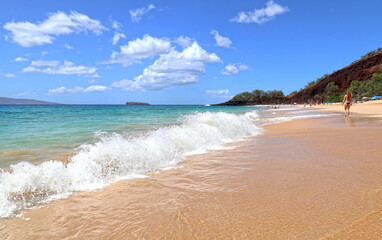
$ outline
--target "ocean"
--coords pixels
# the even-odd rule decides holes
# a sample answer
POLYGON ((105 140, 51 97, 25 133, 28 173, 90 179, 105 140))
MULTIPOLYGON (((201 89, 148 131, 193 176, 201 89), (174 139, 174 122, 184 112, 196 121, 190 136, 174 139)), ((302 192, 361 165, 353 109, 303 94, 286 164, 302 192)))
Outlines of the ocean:
POLYGON ((271 109, 264 107, 195 106, 139 105, 134 106, 116 105, 54 105, 50 106, 0 106, 0 218, 17 217, 22 210, 36 207, 53 200, 65 198, 77 191, 90 191, 103 188, 120 180, 139 178, 145 178, 148 174, 177 167, 187 156, 227 148, 228 143, 239 142, 259 134, 263 131, 262 126, 266 124, 300 118, 328 116, 313 110, 305 110, 294 108, 271 109))

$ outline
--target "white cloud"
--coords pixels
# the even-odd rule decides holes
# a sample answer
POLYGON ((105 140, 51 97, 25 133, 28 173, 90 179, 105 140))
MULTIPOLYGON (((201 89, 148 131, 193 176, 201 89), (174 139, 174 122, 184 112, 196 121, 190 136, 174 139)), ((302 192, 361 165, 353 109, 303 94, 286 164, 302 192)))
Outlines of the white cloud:
POLYGON ((32 67, 39 67, 44 66, 51 67, 55 67, 59 65, 59 62, 55 60, 38 60, 36 61, 32 61, 30 65, 32 67))
POLYGON ((230 75, 237 74, 241 71, 249 69, 247 68, 249 67, 243 64, 228 64, 222 71, 221 69, 221 73, 224 75, 230 75))
POLYGON ((232 42, 228 37, 224 37, 220 35, 219 34, 216 30, 212 30, 211 33, 213 35, 214 35, 216 42, 217 46, 219 46, 229 48, 232 43, 232 42))
POLYGON ((47 44, 51 44, 57 36, 70 34, 74 32, 76 33, 90 31, 99 36, 104 30, 108 30, 97 20, 94 20, 83 14, 73 11, 68 14, 59 11, 56 13, 49 14, 49 18, 44 21, 36 24, 28 22, 9 22, 4 25, 4 29, 5 29, 11 32, 11 37, 14 42, 24 47, 29 47, 47 44))
POLYGON ((175 42, 184 48, 188 47, 192 45, 193 41, 192 39, 188 37, 181 36, 177 38, 175 42))
POLYGON ((214 98, 231 98, 233 97, 230 93, 228 89, 218 89, 214 90, 208 89, 209 90, 205 90, 205 93, 209 95, 214 98))
POLYGON ((89 74, 83 75, 84 77, 93 78, 100 78, 101 76, 97 73, 93 74, 89 74))
POLYGON ((67 44, 64 44, 64 47, 69 50, 74 50, 74 47, 71 46, 67 44))
POLYGON ((106 86, 98 85, 93 85, 86 88, 81 87, 67 88, 63 86, 59 88, 54 89, 50 89, 48 90, 48 94, 53 95, 62 95, 66 94, 83 93, 98 92, 102 92, 110 90, 111 88, 106 86))
POLYGON ((111 88, 106 86, 98 85, 94 85, 90 86, 88 88, 84 89, 84 92, 88 93, 89 92, 101 92, 110 90, 111 88))
POLYGON ((88 83, 92 84, 96 82, 96 80, 94 79, 90 79, 92 80, 88 80, 88 83))
POLYGON ((230 20, 231 22, 244 23, 255 23, 260 24, 274 19, 276 15, 282 14, 288 12, 289 10, 287 6, 282 6, 278 4, 271 0, 266 3, 266 8, 256 9, 252 12, 246 12, 242 11, 238 13, 238 15, 230 20))
POLYGON ((22 57, 18 57, 13 60, 16 62, 21 62, 28 61, 28 59, 22 57))
POLYGON ((216 54, 207 52, 203 49, 195 42, 192 45, 186 48, 181 53, 172 48, 169 53, 161 54, 159 58, 151 65, 145 68, 142 74, 134 78, 134 80, 130 80, 124 79, 117 82, 113 82, 112 86, 115 87, 121 88, 126 91, 130 91, 139 90, 143 91, 148 90, 158 90, 170 88, 176 86, 180 86, 198 82, 200 76, 205 75, 205 66, 207 63, 222 62, 216 54))
POLYGON ((48 54, 48 52, 46 51, 42 51, 41 54, 41 56, 44 56, 48 54))
POLYGON ((80 87, 71 88, 67 88, 63 86, 62 87, 54 89, 49 89, 48 92, 51 95, 58 95, 71 94, 76 93, 83 92, 84 88, 80 87))
POLYGON ((113 45, 116 45, 120 39, 125 38, 127 37, 122 33, 118 32, 115 32, 112 40, 113 45))
POLYGON ((122 24, 116 21, 117 20, 112 20, 110 17, 111 24, 113 29, 120 30, 122 28, 122 24))
POLYGON ((98 76, 96 72, 97 68, 79 65, 77 66, 73 63, 69 61, 64 61, 64 64, 60 65, 61 64, 57 61, 54 60, 50 61, 45 61, 41 60, 37 61, 32 61, 29 67, 24 68, 22 72, 26 73, 31 72, 36 72, 48 74, 71 75, 77 75, 81 76, 90 77, 98 76))
POLYGON ((5 77, 10 78, 14 78, 15 76, 15 75, 11 73, 8 73, 4 74, 5 77))
POLYGON ((120 52, 113 52, 111 56, 111 60, 105 63, 120 63, 126 66, 136 63, 141 59, 152 57, 171 51, 171 43, 169 40, 165 39, 154 38, 146 34, 142 39, 137 38, 137 39, 133 41, 129 41, 127 45, 120 46, 120 52))
POLYGON ((120 39, 125 38, 126 38, 125 34, 121 33, 122 24, 115 20, 113 20, 110 16, 110 20, 112 28, 116 30, 114 33, 114 35, 112 39, 113 46, 114 45, 116 45, 119 41, 120 39))
POLYGON ((130 13, 132 22, 139 22, 141 20, 142 16, 146 14, 151 10, 155 8, 156 7, 152 4, 149 4, 147 8, 143 7, 144 8, 139 8, 134 10, 130 10, 130 13))

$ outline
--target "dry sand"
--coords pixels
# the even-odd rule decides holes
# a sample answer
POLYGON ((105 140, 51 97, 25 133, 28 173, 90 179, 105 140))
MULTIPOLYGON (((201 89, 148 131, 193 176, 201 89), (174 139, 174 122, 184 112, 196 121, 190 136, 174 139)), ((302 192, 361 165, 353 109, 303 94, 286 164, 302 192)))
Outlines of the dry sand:
POLYGON ((153 174, 149 178, 126 181, 121 181, 101 191, 77 193, 67 199, 55 201, 37 209, 26 211, 23 218, 8 219, 0 221, 0 236, 5 239, 327 239, 382 239, 382 119, 354 115, 349 119, 345 119, 342 115, 328 118, 296 120, 267 126, 265 133, 240 144, 236 149, 220 151, 190 157, 180 168, 153 174))

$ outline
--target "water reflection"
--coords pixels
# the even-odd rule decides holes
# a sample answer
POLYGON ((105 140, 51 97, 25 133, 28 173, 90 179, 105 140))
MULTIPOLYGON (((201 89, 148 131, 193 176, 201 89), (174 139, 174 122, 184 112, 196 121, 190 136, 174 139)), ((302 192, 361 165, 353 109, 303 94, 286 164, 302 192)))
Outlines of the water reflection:
POLYGON ((346 123, 349 127, 350 126, 354 127, 355 126, 355 122, 352 118, 348 117, 345 117, 346 123))

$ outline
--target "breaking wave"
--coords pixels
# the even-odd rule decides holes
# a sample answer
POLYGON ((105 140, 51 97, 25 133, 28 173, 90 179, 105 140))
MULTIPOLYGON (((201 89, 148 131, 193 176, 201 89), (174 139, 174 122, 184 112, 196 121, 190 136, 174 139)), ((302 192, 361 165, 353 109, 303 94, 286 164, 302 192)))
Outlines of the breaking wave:
POLYGON ((179 120, 179 124, 138 135, 99 132, 95 133, 95 143, 82 145, 75 150, 75 154, 66 163, 58 161, 47 161, 37 165, 26 162, 21 162, 11 166, 7 171, 0 169, 0 218, 13 216, 23 209, 30 208, 54 199, 65 198, 75 191, 87 191, 102 188, 121 179, 143 177, 148 173, 170 168, 183 161, 186 155, 200 153, 223 148, 225 143, 239 141, 248 136, 252 136, 260 133, 261 129, 254 123, 258 118, 256 110, 239 115, 220 112, 206 112, 183 116, 179 120))

